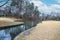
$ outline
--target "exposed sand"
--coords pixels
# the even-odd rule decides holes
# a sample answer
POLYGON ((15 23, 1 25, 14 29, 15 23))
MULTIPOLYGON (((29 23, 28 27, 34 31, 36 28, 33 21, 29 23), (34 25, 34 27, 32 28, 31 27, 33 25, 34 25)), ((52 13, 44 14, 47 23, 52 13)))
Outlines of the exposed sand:
POLYGON ((43 21, 42 25, 41 23, 37 24, 36 28, 35 29, 31 31, 29 35, 24 35, 24 33, 19 34, 15 39, 16 40, 60 40, 60 21, 43 21))

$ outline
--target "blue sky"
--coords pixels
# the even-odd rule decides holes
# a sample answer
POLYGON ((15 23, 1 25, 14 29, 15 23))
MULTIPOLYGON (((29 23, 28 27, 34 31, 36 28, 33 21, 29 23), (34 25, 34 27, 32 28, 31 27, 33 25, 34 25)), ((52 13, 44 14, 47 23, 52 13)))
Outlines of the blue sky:
POLYGON ((34 6, 38 6, 38 9, 43 13, 48 13, 55 12, 60 13, 60 0, 31 0, 31 2, 32 2, 36 5, 34 6))
POLYGON ((56 4, 60 4, 60 0, 30 0, 33 1, 40 1, 46 4, 47 5, 56 4))
MULTIPOLYGON (((6 2, 8 0, 0 0, 1 1, 2 1, 0 4, 0 6, 6 2)), ((11 2, 11 0, 9 0, 7 4, 5 6, 10 4, 11 2)))
POLYGON ((57 4, 56 0, 40 0, 43 2, 48 5, 55 4, 57 4))

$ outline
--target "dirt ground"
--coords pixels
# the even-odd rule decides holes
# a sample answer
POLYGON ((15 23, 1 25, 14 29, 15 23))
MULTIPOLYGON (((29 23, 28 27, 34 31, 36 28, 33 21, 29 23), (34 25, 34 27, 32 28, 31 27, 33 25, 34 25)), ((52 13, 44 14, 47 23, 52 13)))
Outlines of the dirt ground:
POLYGON ((24 32, 18 35, 15 39, 16 40, 60 40, 60 21, 44 21, 41 23, 37 24, 36 28, 34 30, 30 31, 30 34, 28 35, 24 35, 24 32))

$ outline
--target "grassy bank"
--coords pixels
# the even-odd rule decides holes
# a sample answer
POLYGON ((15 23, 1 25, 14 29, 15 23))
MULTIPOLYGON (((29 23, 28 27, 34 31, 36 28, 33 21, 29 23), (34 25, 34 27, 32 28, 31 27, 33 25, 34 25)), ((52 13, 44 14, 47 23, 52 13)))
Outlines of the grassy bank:
POLYGON ((19 19, 7 17, 0 17, 0 28, 2 26, 13 25, 19 24, 22 23, 22 19, 19 19))

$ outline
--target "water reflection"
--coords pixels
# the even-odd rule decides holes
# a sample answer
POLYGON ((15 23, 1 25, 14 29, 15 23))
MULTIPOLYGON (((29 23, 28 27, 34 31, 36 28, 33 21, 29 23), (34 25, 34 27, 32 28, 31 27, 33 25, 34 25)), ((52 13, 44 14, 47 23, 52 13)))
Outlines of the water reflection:
POLYGON ((25 20, 24 25, 19 26, 6 29, 2 30, 0 30, 0 40, 13 40, 17 35, 26 30, 29 29, 37 24, 36 20, 35 22, 33 21, 28 21, 26 22, 25 20))
POLYGON ((15 36, 16 36, 20 33, 24 31, 25 31, 25 26, 23 25, 15 27, 14 27, 2 30, 0 30, 0 40, 13 40, 15 36))
POLYGON ((10 34, 5 32, 5 30, 0 30, 0 40, 11 40, 11 38, 10 34))

